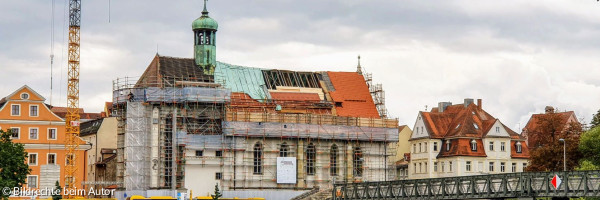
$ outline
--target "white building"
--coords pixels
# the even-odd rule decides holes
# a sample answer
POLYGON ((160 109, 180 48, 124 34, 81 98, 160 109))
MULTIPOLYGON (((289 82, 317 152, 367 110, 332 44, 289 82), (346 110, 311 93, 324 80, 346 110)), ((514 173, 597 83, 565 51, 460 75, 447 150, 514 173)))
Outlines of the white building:
POLYGON ((453 105, 449 102, 440 102, 437 108, 433 108, 430 112, 419 112, 409 143, 411 147, 411 154, 408 169, 410 179, 462 176, 504 173, 521 172, 526 168, 529 154, 524 137, 518 134, 506 126, 499 120, 482 109, 481 98, 475 106, 473 99, 465 99, 463 104, 453 105))

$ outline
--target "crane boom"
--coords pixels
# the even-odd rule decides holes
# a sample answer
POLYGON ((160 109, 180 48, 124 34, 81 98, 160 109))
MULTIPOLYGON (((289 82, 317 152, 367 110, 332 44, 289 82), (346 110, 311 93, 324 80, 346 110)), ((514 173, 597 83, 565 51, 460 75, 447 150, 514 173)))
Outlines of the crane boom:
POLYGON ((69 32, 68 55, 68 78, 67 101, 66 130, 66 137, 65 141, 66 157, 67 162, 65 168, 65 190, 71 190, 75 188, 76 174, 78 169, 76 163, 77 158, 75 153, 79 146, 77 138, 78 138, 80 132, 79 121, 80 123, 79 102, 79 79, 80 57, 80 34, 81 12, 81 0, 70 0, 69 5, 69 32))

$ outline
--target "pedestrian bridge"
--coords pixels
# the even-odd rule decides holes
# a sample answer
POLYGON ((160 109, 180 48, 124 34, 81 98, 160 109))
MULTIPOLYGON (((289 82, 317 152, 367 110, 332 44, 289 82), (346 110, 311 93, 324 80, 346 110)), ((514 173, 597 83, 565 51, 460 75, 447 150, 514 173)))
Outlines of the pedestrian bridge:
POLYGON ((439 178, 374 182, 351 183, 343 184, 334 184, 333 193, 333 199, 339 200, 362 199, 487 199, 549 197, 600 197, 600 171, 569 171, 565 172, 531 172, 468 176, 439 178), (557 174, 562 183, 555 189, 551 181, 557 174))

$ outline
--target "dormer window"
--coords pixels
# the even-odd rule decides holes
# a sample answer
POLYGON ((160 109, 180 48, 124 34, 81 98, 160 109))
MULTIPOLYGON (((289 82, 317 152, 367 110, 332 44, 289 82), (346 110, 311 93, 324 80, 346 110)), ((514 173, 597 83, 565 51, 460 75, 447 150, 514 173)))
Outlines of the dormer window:
POLYGON ((450 151, 451 141, 449 140, 447 140, 446 145, 446 151, 450 151))
POLYGON ((518 153, 522 153, 522 146, 521 142, 517 142, 516 145, 516 152, 518 153))
POLYGON ((460 124, 459 124, 454 128, 457 129, 460 127, 460 124))
POLYGON ((472 140, 471 141, 471 147, 472 151, 477 151, 477 143, 474 139, 472 140))
POLYGON ((479 128, 477 124, 473 123, 474 128, 478 130, 479 128))

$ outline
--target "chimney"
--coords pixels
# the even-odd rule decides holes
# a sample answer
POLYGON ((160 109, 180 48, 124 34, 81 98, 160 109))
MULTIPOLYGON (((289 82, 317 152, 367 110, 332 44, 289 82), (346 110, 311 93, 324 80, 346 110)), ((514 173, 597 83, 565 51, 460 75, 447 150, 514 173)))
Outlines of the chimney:
POLYGON ((448 105, 449 106, 453 104, 450 102, 439 102, 438 105, 438 112, 440 112, 440 113, 445 111, 448 105))
POLYGON ((554 108, 551 106, 546 106, 545 108, 545 112, 546 114, 553 113, 555 112, 554 108))
POLYGON ((481 111, 482 107, 482 99, 477 99, 477 106, 481 111))
POLYGON ((467 107, 474 102, 474 100, 470 98, 465 98, 464 101, 464 107, 466 108, 467 107))

